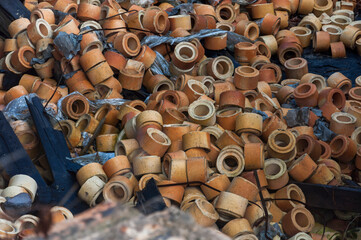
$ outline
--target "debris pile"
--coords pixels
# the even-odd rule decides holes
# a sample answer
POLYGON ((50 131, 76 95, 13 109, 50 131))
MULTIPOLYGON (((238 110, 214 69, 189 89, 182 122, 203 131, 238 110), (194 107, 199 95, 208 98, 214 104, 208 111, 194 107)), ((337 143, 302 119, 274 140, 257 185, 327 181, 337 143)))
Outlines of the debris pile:
MULTIPOLYGON (((205 3, 181 1, 161 2, 142 2, 106 0, 51 0, 45 1, 25 0, 24 5, 30 12, 30 18, 20 17, 8 26, 9 38, 0 41, 0 115, 2 143, 1 153, 3 217, 0 236, 11 239, 25 237, 38 233, 39 218, 29 214, 44 204, 66 206, 49 208, 46 214, 54 223, 73 218, 73 214, 107 201, 135 206, 143 212, 153 203, 155 212, 174 205, 191 215, 199 225, 214 228, 235 239, 331 239, 328 235, 340 236, 350 226, 320 229, 312 207, 318 207, 306 187, 313 185, 336 191, 342 187, 360 187, 361 177, 361 75, 354 80, 344 71, 333 71, 324 75, 309 71, 309 67, 316 58, 339 58, 339 64, 349 55, 361 54, 361 20, 355 20, 356 1, 306 0, 209 1, 205 3), (22 213, 14 214, 11 201, 17 198, 22 202, 22 213), (303 57, 311 48, 313 59, 303 57), (14 153, 16 145, 20 150, 14 153)), ((344 223, 353 219, 343 218, 335 212, 335 218, 344 223)), ((348 210, 351 206, 338 206, 337 210, 348 210)))

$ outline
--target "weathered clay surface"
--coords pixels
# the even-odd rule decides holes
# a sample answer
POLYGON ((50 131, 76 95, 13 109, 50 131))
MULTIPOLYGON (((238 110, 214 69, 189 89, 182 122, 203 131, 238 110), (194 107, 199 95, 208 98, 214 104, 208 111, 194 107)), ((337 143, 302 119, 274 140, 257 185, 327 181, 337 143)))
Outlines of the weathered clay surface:
MULTIPOLYGON (((150 239, 189 240, 228 240, 230 238, 216 230, 209 228, 205 228, 200 226, 195 223, 191 216, 175 208, 170 208, 164 211, 155 213, 148 216, 143 215, 135 209, 123 206, 117 206, 111 203, 105 203, 96 206, 96 207, 76 216, 73 220, 68 221, 57 224, 50 230, 47 240, 93 240, 97 239, 108 240, 150 239)), ((46 238, 38 236, 36 237, 26 238, 29 240, 38 240, 46 238)))

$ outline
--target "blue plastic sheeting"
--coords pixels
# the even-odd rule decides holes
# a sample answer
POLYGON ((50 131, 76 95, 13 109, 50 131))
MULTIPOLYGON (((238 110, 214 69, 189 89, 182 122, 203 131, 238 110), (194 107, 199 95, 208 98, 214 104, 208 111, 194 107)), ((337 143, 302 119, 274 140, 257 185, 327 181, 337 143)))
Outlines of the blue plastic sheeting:
POLYGON ((319 119, 320 120, 317 120, 313 128, 315 136, 320 140, 322 141, 329 142, 335 137, 338 135, 329 129, 329 124, 326 122, 319 119))
POLYGON ((2 204, 2 208, 7 215, 9 215, 14 218, 18 218, 25 214, 29 213, 31 211, 32 205, 32 199, 31 199, 29 194, 25 193, 21 193, 11 198, 7 197, 6 196, 6 200, 7 201, 2 204))
POLYGON ((156 51, 155 50, 156 55, 156 59, 155 60, 151 66, 150 68, 154 75, 155 74, 162 74, 169 78, 170 76, 171 78, 171 74, 169 70, 169 62, 165 60, 165 59, 161 54, 156 51))
POLYGON ((218 36, 226 34, 228 31, 217 29, 203 29, 199 32, 185 37, 178 37, 176 38, 168 36, 159 36, 153 35, 144 37, 141 42, 142 45, 147 45, 151 48, 155 47, 164 43, 169 43, 167 44, 173 45, 182 42, 188 42, 196 38, 201 39, 207 37, 218 36))
POLYGON ((356 78, 361 75, 361 57, 357 54, 356 50, 353 51, 347 48, 347 57, 340 59, 341 58, 335 59, 331 57, 330 53, 316 53, 310 48, 306 48, 304 51, 303 56, 308 62, 308 68, 310 73, 318 74, 321 75, 327 79, 329 76, 335 72, 340 72, 350 79, 353 83, 356 78))
POLYGON ((74 172, 79 171, 80 167, 87 165, 87 164, 96 162, 102 164, 102 165, 108 160, 116 156, 115 155, 114 153, 96 152, 98 153, 89 154, 72 158, 67 158, 67 160, 77 164, 79 167, 79 169, 67 169, 74 172))
POLYGON ((67 60, 73 59, 72 58, 76 55, 77 55, 80 50, 80 42, 82 39, 82 35, 68 34, 64 32, 59 32, 59 34, 55 37, 54 42, 54 43, 67 60))
POLYGON ((267 119, 268 117, 268 115, 264 112, 260 110, 257 110, 253 108, 252 111, 252 113, 254 113, 258 114, 262 116, 263 121, 267 119))
POLYGON ((166 11, 168 15, 168 16, 181 15, 187 15, 193 11, 193 3, 182 3, 184 4, 180 4, 175 7, 170 10, 172 11, 166 11))

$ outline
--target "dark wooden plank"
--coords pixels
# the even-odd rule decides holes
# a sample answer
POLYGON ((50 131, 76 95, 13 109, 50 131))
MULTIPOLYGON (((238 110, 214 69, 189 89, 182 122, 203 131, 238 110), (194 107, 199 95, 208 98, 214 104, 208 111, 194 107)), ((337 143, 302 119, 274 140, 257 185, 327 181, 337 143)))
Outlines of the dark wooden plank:
POLYGON ((319 208, 328 209, 357 212, 361 213, 361 187, 355 187, 333 186, 316 184, 300 183, 294 183, 301 188, 305 195, 307 205, 311 207, 315 207, 319 208))

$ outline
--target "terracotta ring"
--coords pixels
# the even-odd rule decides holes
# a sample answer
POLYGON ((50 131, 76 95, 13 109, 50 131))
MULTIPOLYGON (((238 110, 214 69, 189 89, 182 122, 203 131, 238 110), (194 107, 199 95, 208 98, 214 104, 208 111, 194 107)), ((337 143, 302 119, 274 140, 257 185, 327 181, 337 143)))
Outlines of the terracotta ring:
POLYGON ((31 12, 30 20, 32 23, 36 21, 37 19, 42 18, 51 25, 54 24, 55 24, 55 17, 54 12, 50 9, 42 8, 44 9, 39 8, 41 9, 37 9, 31 12))
POLYGON ((274 131, 269 135, 268 139, 267 150, 269 157, 282 159, 286 164, 288 164, 292 162, 292 161, 296 156, 296 150, 295 148, 296 140, 293 134, 288 130, 285 130, 279 129, 274 131))
POLYGON ((282 211, 287 212, 298 206, 302 206, 304 205, 300 202, 307 202, 304 194, 302 190, 295 184, 290 184, 285 187, 281 189, 278 190, 275 194, 275 202, 276 204, 282 211), (290 199, 294 199, 300 201, 299 203, 290 199), (288 199, 290 200, 278 200, 283 198, 288 199))
POLYGON ((282 226, 284 230, 287 235, 292 236, 299 232, 310 232, 314 226, 315 225, 315 221, 312 214, 305 208, 300 206, 294 208, 283 217, 282 222, 282 226), (301 217, 304 221, 302 225, 299 224, 300 220, 301 217))
POLYGON ((138 56, 134 58, 136 59, 135 60, 142 62, 143 62, 144 65, 146 69, 150 68, 153 63, 154 62, 156 58, 156 54, 152 49, 145 45, 143 45, 138 56))
POLYGON ((129 201, 133 195, 133 185, 129 179, 127 177, 118 175, 111 178, 105 185, 103 189, 103 195, 104 199, 123 204, 129 201))
POLYGON ((335 177, 331 170, 323 163, 319 163, 316 170, 314 172, 308 180, 307 178, 307 181, 308 183, 317 184, 327 185, 331 183, 332 179, 333 181, 335 177))
POLYGON ((130 59, 129 59, 126 64, 125 68, 121 70, 120 71, 118 79, 122 85, 123 89, 134 90, 138 90, 141 88, 144 76, 145 68, 144 64, 142 62, 130 59))
MULTIPOLYGON (((270 63, 270 59, 265 56, 261 55, 257 55, 257 56, 253 58, 250 62, 250 66, 255 68, 259 70, 260 70, 261 67, 265 64, 270 63)), ((268 47, 267 44, 266 46, 268 47)))
POLYGON ((14 39, 22 32, 24 32, 27 28, 29 24, 30 26, 30 22, 28 18, 20 18, 11 22, 8 27, 8 31, 11 37, 14 39))
POLYGON ((28 93, 24 87, 20 85, 13 87, 8 90, 5 94, 4 96, 4 100, 5 104, 7 104, 13 100, 20 97, 24 95, 27 95, 28 93))
POLYGON ((188 108, 188 114, 191 121, 195 123, 199 124, 203 126, 211 126, 215 124, 216 120, 216 111, 214 105, 208 101, 200 100, 199 100, 190 104, 188 108))
POLYGON ((334 88, 338 88, 342 90, 345 94, 347 94, 351 88, 351 80, 349 79, 341 73, 340 72, 336 72, 332 74, 331 74, 327 80, 327 82, 328 86, 334 88))
POLYGON ((158 9, 147 9, 145 12, 143 19, 143 24, 144 28, 157 33, 162 33, 166 28, 166 23, 168 15, 167 16, 166 12, 158 9))
MULTIPOLYGON (((277 83, 281 80, 282 76, 282 72, 280 67, 276 64, 272 63, 266 63, 261 66, 260 70, 269 69, 273 70, 275 77, 275 82, 277 83)), ((266 81, 269 82, 269 81, 270 80, 266 81)))
POLYGON ((97 163, 91 163, 89 164, 88 164, 79 169, 76 175, 78 181, 81 186, 90 178, 94 176, 96 176, 100 178, 103 182, 107 182, 108 179, 106 174, 105 173, 101 164, 97 163))
POLYGON ((291 31, 295 33, 295 34, 299 39, 303 48, 305 48, 309 46, 311 41, 312 36, 312 32, 309 28, 303 27, 302 27, 296 26, 298 27, 293 27, 289 30, 291 31))
POLYGON ((298 106, 303 107, 307 107, 305 106, 312 107, 313 107, 317 105, 318 93, 317 89, 315 85, 310 83, 305 83, 296 87, 293 94, 295 99, 298 106))
POLYGON ((216 20, 217 18, 218 22, 225 23, 232 23, 235 21, 236 17, 236 13, 234 8, 233 5, 229 4, 220 4, 222 5, 218 5, 215 10, 216 14, 216 20))
POLYGON ((322 1, 318 0, 315 0, 315 4, 314 6, 313 13, 318 17, 323 13, 325 13, 329 15, 332 15, 333 11, 333 1, 331 0, 322 1))
POLYGON ((242 65, 249 65, 250 61, 255 57, 256 57, 258 49, 257 46, 251 43, 247 42, 240 42, 236 44, 234 48, 234 54, 237 61, 238 62, 242 65))
POLYGON ((101 7, 96 5, 90 4, 92 3, 81 2, 78 6, 77 14, 77 18, 84 22, 84 21, 93 20, 95 21, 100 20, 101 11, 101 7))
POLYGON ((340 27, 341 29, 345 29, 345 27, 349 25, 352 21, 351 18, 350 18, 346 16, 340 15, 334 15, 332 16, 331 17, 331 23, 340 27))
POLYGON ((97 201, 102 193, 103 189, 106 183, 99 178, 100 177, 94 176, 90 178, 81 186, 81 187, 78 193, 79 198, 86 202, 90 207, 94 207, 97 203, 97 201))
POLYGON ((245 170, 251 170, 262 169, 264 166, 264 144, 262 143, 246 143, 244 146, 244 154, 245 166, 245 170))
MULTIPOLYGON (((220 191, 225 191, 228 187, 230 184, 229 178, 224 174, 213 174, 208 180, 206 183, 206 184, 215 188, 219 190, 220 191)), ((207 200, 211 200, 218 196, 221 193, 204 186, 206 185, 201 185, 201 189, 205 196, 206 196, 207 200)))
POLYGON ((65 13, 76 13, 78 9, 78 5, 71 0, 64 0, 59 2, 57 1, 54 5, 54 9, 65 13))
POLYGON ((144 156, 137 158, 132 161, 133 167, 133 171, 135 176, 141 176, 147 174, 158 174, 162 172, 161 167, 161 161, 159 157, 157 156, 144 156))
POLYGON ((288 170, 290 176, 297 181, 302 182, 309 178, 313 173, 316 170, 317 166, 315 162, 311 159, 309 155, 305 153, 305 154, 300 157, 294 161, 292 163, 289 167, 288 170))
POLYGON ((227 44, 228 35, 226 34, 222 34, 224 35, 210 37, 206 37, 204 41, 204 48, 208 49, 209 50, 221 50, 225 48, 226 48, 227 44))
POLYGON ((96 85, 105 81, 110 78, 114 75, 114 73, 108 63, 105 61, 106 62, 102 62, 97 65, 93 66, 91 69, 86 72, 86 74, 88 78, 93 85, 96 85))
POLYGON ((238 22, 235 28, 235 32, 238 34, 242 35, 251 40, 254 41, 259 37, 260 31, 258 25, 254 22, 253 22, 246 20, 242 20, 238 22))
POLYGON ((236 119, 236 124, 235 128, 236 132, 238 135, 244 132, 254 133, 255 135, 260 136, 262 132, 262 127, 263 123, 262 116, 258 114, 254 113, 243 113, 239 115, 238 115, 236 119))
POLYGON ((238 146, 234 145, 230 145, 222 149, 217 158, 216 165, 217 169, 219 173, 227 175, 229 177, 235 177, 237 176, 243 171, 245 163, 242 149, 238 146))
POLYGON ((315 85, 319 93, 325 88, 326 88, 326 81, 324 77, 320 75, 311 73, 307 73, 301 77, 300 84, 307 83, 311 83, 315 85))
POLYGON ((270 50, 272 55, 276 53, 277 53, 278 49, 278 44, 275 37, 272 35, 267 35, 265 36, 261 36, 259 39, 265 43, 268 47, 270 50))
POLYGON ((351 136, 355 129, 356 125, 356 117, 348 113, 338 112, 336 112, 331 115, 330 127, 330 131, 331 130, 337 134, 343 134, 341 135, 351 136))
POLYGON ((194 9, 196 13, 196 14, 201 15, 210 15, 215 17, 216 16, 215 11, 213 6, 207 4, 203 4, 195 3, 194 5, 194 9))
POLYGON ((301 79, 304 75, 308 73, 308 61, 302 58, 291 58, 293 59, 288 59, 284 64, 287 78, 296 79, 301 79))
POLYGON ((40 39, 47 38, 51 38, 53 33, 51 27, 47 21, 43 19, 37 19, 36 21, 27 26, 27 33, 30 40, 33 44, 36 44, 40 39))
POLYGON ((191 103, 197 100, 200 96, 204 95, 208 95, 209 93, 208 89, 204 84, 199 81, 195 80, 189 80, 186 84, 183 90, 183 91, 186 95, 188 97, 189 103, 191 103))
POLYGON ((239 177, 234 177, 231 182, 231 183, 228 188, 227 191, 228 192, 234 193, 243 197, 249 200, 250 201, 256 201, 257 197, 259 194, 259 190, 257 186, 255 184, 248 180, 242 177, 241 177, 237 176, 239 177))
POLYGON ((340 41, 342 41, 346 47, 353 49, 355 48, 355 46, 356 40, 360 38, 361 34, 361 32, 359 28, 352 26, 346 26, 344 30, 342 32, 340 37, 340 41))
POLYGON ((25 72, 31 68, 31 65, 30 65, 32 58, 35 58, 35 53, 34 49, 28 46, 23 46, 13 52, 10 59, 11 65, 15 70, 21 72, 25 72))
POLYGON ((230 90, 231 91, 226 91, 220 94, 220 98, 219 105, 220 108, 231 107, 237 107, 244 108, 245 106, 245 98, 244 94, 238 91, 234 91, 230 90))
POLYGON ((193 217, 196 222, 202 226, 207 227, 209 227, 213 225, 219 218, 219 216, 217 212, 214 208, 212 204, 203 199, 196 199, 194 203, 187 209, 187 212, 193 217))
MULTIPOLYGON (((264 42, 260 41, 256 41, 254 44, 256 45, 257 49, 257 55, 261 55, 267 57, 268 59, 271 58, 271 50, 269 48, 264 42)), ((251 59, 250 64, 251 62, 254 59, 251 59)))
POLYGON ((281 189, 282 187, 286 186, 289 180, 286 163, 280 159, 274 158, 270 158, 265 161, 264 166, 264 170, 268 184, 268 189, 275 190, 281 189))
POLYGON ((62 104, 62 110, 69 118, 77 120, 83 115, 88 113, 89 111, 89 105, 88 101, 84 96, 77 94, 73 95, 70 95, 63 99, 62 104))
POLYGON ((81 54, 83 55, 91 49, 98 48, 102 51, 103 50, 103 46, 101 42, 98 38, 96 34, 93 32, 89 32, 91 33, 83 34, 83 35, 82 39, 80 43, 81 49, 81 54))
POLYGON ((277 52, 278 57, 282 65, 283 64, 284 64, 286 60, 291 59, 289 58, 301 57, 302 53, 302 46, 297 43, 287 43, 287 42, 281 44, 278 49, 277 52))
POLYGON ((78 120, 75 125, 79 130, 79 131, 83 132, 87 132, 93 134, 95 131, 97 127, 99 122, 92 116, 88 114, 83 114, 78 120))
POLYGON ((191 20, 191 16, 187 15, 174 15, 168 17, 170 24, 170 31, 174 31, 175 29, 180 28, 187 30, 187 31, 192 29, 191 20))
POLYGON ((208 132, 194 131, 193 131, 185 133, 182 137, 183 149, 185 151, 194 148, 201 148, 207 151, 211 150, 210 149, 211 142, 210 141, 210 136, 208 132))
POLYGON ((251 10, 251 14, 253 19, 259 19, 265 17, 266 14, 269 13, 273 14, 274 12, 274 7, 273 3, 265 3, 261 4, 253 4, 250 6, 251 10))
POLYGON ((145 151, 149 154, 158 156, 162 157, 164 155, 171 143, 171 140, 162 132, 154 128, 149 128, 146 130, 146 134, 138 139, 139 143, 139 144, 143 149, 145 151))
POLYGON ((239 218, 244 216, 248 204, 248 200, 245 198, 236 194, 224 191, 222 192, 221 192, 217 198, 216 205, 215 203, 215 208, 221 217, 226 219, 231 218, 239 218))
POLYGON ((330 42, 339 42, 340 40, 341 35, 343 31, 339 26, 335 25, 327 24, 329 25, 323 25, 322 27, 322 31, 327 32, 329 33, 330 37, 330 42))
POLYGON ((73 121, 69 120, 61 120, 54 128, 54 129, 62 131, 64 135, 66 135, 68 140, 67 141, 68 148, 71 149, 77 146, 79 143, 81 139, 81 132, 75 127, 75 123, 73 121))
POLYGON ((106 60, 100 48, 96 48, 86 52, 81 56, 79 60, 80 64, 85 72, 89 71, 92 68, 98 64, 99 64, 106 61, 106 60))
POLYGON ((24 188, 27 191, 31 198, 33 203, 35 198, 38 186, 37 185, 36 181, 31 177, 27 175, 21 174, 16 174, 18 175, 14 175, 9 181, 9 185, 7 186, 15 186, 24 188))
POLYGON ((193 43, 182 42, 178 44, 177 44, 174 50, 174 57, 172 60, 173 64, 177 67, 181 69, 186 70, 192 68, 195 64, 196 61, 198 57, 198 50, 195 45, 191 44, 193 43))
POLYGON ((264 35, 276 35, 278 32, 280 28, 281 20, 280 18, 272 13, 267 13, 262 20, 260 30, 263 36, 264 35))
POLYGON ((308 15, 304 17, 298 25, 298 26, 305 27, 306 27, 312 30, 312 33, 315 33, 321 30, 322 26, 322 24, 321 22, 316 16, 312 15, 308 15))
POLYGON ((118 34, 114 40, 114 47, 126 57, 133 57, 137 55, 140 51, 141 47, 139 39, 135 34, 131 33, 126 33, 122 34, 118 34))

